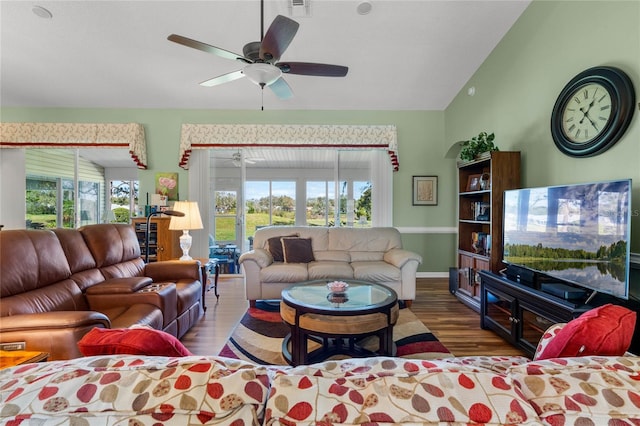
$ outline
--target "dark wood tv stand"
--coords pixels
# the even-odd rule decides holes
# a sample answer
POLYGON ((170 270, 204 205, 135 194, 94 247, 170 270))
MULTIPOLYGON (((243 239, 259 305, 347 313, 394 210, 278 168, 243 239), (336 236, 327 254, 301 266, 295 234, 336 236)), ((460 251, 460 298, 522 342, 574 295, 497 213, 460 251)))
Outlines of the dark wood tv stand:
POLYGON ((553 324, 572 320, 588 310, 609 303, 623 306, 638 313, 636 327, 629 351, 635 354, 640 354, 640 302, 636 299, 625 300, 601 293, 596 293, 589 296, 584 301, 580 300, 574 303, 540 290, 542 284, 549 279, 541 274, 534 274, 533 280, 527 284, 519 283, 504 276, 487 271, 480 271, 481 328, 492 330, 515 346, 521 348, 530 358, 534 355, 537 344, 544 331, 553 324))
POLYGON ((481 328, 492 330, 509 342, 524 351, 529 357, 533 357, 538 342, 546 329, 555 323, 566 322, 577 317, 594 306, 571 302, 541 291, 533 287, 510 280, 503 276, 487 271, 480 271, 481 285, 480 291, 481 309, 481 328))

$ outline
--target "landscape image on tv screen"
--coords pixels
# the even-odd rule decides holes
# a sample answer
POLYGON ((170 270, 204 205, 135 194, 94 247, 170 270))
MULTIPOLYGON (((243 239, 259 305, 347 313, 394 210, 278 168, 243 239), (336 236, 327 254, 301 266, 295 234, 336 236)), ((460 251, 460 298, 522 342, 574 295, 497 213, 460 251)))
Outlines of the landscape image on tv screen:
POLYGON ((504 262, 519 265, 580 286, 626 299, 628 296, 631 180, 614 181, 505 191, 504 204, 504 262))

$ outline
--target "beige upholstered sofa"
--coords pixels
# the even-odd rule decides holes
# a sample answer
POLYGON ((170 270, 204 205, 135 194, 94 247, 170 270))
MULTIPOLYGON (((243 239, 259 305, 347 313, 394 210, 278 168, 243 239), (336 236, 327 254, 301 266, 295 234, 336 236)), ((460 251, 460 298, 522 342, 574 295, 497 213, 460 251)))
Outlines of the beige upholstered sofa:
POLYGON ((391 227, 367 228, 307 227, 274 226, 258 229, 255 233, 252 250, 241 255, 239 261, 244 270, 246 296, 253 306, 256 300, 279 299, 283 289, 297 282, 320 279, 354 279, 379 283, 392 288, 397 294, 399 299, 410 303, 415 299, 417 266, 422 262, 422 256, 403 249, 399 231, 391 227), (298 262, 303 254, 299 246, 295 246, 293 263, 290 259, 274 260, 274 249, 283 248, 281 237, 296 237, 310 240, 313 260, 306 262, 298 262))

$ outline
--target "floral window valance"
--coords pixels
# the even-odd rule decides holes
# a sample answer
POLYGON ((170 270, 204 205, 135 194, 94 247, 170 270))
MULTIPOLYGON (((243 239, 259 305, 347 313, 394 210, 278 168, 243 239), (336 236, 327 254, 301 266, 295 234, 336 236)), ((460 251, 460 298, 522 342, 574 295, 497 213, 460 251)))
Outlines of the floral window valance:
POLYGON ((139 169, 147 169, 145 129, 141 124, 135 123, 118 124, 108 123, 93 124, 89 123, 0 123, 0 148, 66 148, 70 147, 81 148, 128 148, 131 156, 139 169))
POLYGON ((388 151, 394 172, 399 170, 397 136, 396 127, 391 125, 250 125, 183 124, 181 130, 180 153, 179 166, 187 170, 192 149, 257 147, 274 148, 306 148, 311 149, 324 148, 381 149, 388 151))

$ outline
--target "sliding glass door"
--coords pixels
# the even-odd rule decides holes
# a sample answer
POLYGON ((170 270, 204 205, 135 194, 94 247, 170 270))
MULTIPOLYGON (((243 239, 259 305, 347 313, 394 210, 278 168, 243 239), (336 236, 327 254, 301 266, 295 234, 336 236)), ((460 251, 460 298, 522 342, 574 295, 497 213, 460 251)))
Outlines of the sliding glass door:
POLYGON ((273 225, 343 226, 366 227, 372 226, 375 215, 373 196, 376 190, 372 174, 381 152, 361 150, 263 149, 234 150, 212 149, 209 153, 211 210, 213 214, 210 223, 212 244, 235 244, 243 251, 248 250, 250 241, 258 228, 273 225))
POLYGON ((26 149, 25 154, 26 192, 25 196, 26 206, 26 228, 54 228, 58 227, 73 228, 90 224, 100 223, 103 217, 106 195, 104 167, 82 157, 77 149, 26 149))
POLYGON ((241 248, 245 239, 243 229, 244 218, 242 185, 244 173, 240 150, 210 150, 211 186, 210 210, 213 214, 210 223, 210 244, 212 253, 219 248, 234 245, 241 248))

